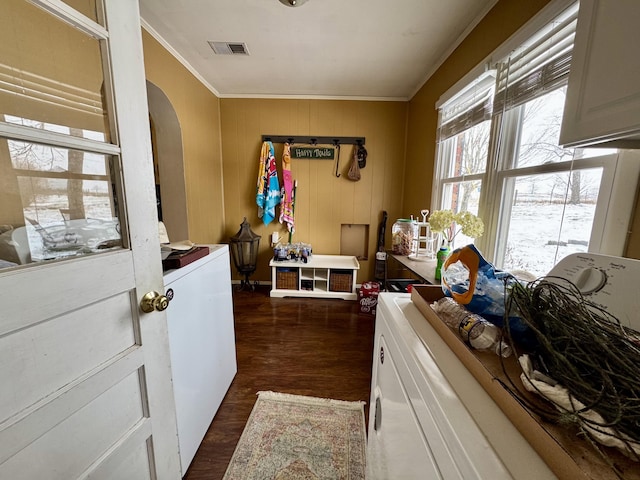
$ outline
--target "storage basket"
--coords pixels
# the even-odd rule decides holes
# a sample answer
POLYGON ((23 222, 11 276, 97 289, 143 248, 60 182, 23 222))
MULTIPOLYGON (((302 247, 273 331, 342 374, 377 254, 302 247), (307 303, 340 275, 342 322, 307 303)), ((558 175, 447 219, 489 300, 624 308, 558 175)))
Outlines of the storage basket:
POLYGON ((290 269, 288 268, 276 268, 276 289, 285 289, 298 290, 298 273, 299 269, 295 268, 290 269))
POLYGON ((333 270, 333 268, 330 272, 329 286, 329 290, 337 292, 345 292, 352 293, 353 274, 353 270, 333 270))

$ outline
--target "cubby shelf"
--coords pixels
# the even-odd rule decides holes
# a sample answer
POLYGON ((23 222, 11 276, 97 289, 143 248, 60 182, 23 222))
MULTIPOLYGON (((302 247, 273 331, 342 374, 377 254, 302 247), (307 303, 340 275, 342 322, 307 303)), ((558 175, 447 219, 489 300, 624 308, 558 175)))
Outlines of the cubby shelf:
POLYGON ((313 254, 307 263, 288 261, 279 261, 271 260, 269 264, 272 269, 272 284, 271 297, 307 297, 340 298, 347 300, 357 300, 356 283, 357 271, 360 267, 358 260, 355 256, 334 255, 317 255, 313 254))

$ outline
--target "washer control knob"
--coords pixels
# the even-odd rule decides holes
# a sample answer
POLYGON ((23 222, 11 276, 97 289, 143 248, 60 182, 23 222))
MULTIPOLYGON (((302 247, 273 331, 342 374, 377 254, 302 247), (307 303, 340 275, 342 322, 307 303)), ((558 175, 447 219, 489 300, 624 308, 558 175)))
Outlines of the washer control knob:
POLYGON ((592 267, 588 267, 579 272, 574 283, 583 295, 588 295, 596 292, 602 289, 605 285, 607 281, 607 276, 605 272, 597 268, 592 267))

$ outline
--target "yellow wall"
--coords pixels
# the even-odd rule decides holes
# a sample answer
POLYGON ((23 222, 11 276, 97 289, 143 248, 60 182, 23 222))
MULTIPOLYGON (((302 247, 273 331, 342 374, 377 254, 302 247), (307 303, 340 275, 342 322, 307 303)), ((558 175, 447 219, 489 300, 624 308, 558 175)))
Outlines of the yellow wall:
POLYGON ((146 78, 162 90, 171 103, 178 117, 182 133, 189 239, 197 243, 222 243, 227 241, 224 225, 224 208, 222 190, 222 171, 220 127, 219 99, 198 80, 143 29, 143 42, 146 78))
MULTIPOLYGON (((257 270, 252 279, 259 280, 270 280, 269 260, 273 254, 269 244, 271 232, 278 231, 287 242, 288 235, 284 226, 274 221, 266 227, 258 217, 255 196, 262 135, 337 136, 365 136, 368 155, 366 167, 361 170, 361 180, 355 183, 347 178, 353 146, 345 145, 341 147, 340 166, 341 178, 335 176, 336 162, 329 160, 292 160, 293 178, 298 180, 295 208, 296 228, 292 241, 311 243, 315 254, 340 254, 341 224, 369 224, 368 261, 361 261, 358 283, 373 278, 378 224, 383 210, 387 211, 390 219, 387 230, 388 240, 392 220, 408 213, 401 210, 404 172, 404 151, 407 102, 399 102, 248 99, 221 99, 222 134, 226 227, 228 236, 235 234, 245 215, 255 233, 262 236, 257 270)), ((282 144, 275 144, 280 182, 282 187, 281 167, 282 144)))

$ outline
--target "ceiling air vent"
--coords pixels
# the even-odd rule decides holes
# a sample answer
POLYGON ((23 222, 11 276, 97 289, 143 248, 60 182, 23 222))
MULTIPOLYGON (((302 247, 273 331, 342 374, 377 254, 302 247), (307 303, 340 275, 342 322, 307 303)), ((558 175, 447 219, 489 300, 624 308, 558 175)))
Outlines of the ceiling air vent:
POLYGON ((249 55, 246 45, 244 43, 232 42, 221 42, 207 41, 213 50, 216 54, 225 55, 249 55))

